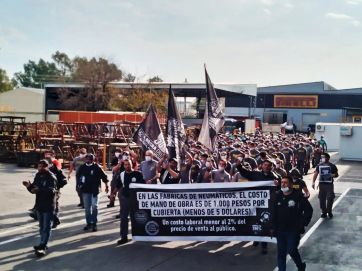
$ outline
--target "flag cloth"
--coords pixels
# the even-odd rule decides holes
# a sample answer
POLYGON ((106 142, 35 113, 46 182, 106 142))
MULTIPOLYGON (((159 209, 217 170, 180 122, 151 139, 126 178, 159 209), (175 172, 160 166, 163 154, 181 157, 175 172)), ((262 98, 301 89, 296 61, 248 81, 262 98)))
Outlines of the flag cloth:
POLYGON ((182 119, 178 111, 175 100, 174 94, 172 90, 170 84, 169 92, 168 107, 167 130, 167 146, 169 158, 176 158, 178 162, 178 168, 181 164, 181 159, 183 159, 185 147, 186 135, 183 124, 182 119))
POLYGON ((206 104, 204 117, 198 141, 208 148, 209 150, 214 151, 218 132, 219 132, 224 125, 224 115, 220 106, 219 101, 212 83, 205 67, 206 89, 206 104))
POLYGON ((166 144, 154 109, 152 105, 150 105, 147 111, 144 119, 133 136, 133 139, 136 144, 141 147, 143 151, 152 150, 154 153, 154 157, 159 160, 163 157, 166 152, 167 154, 166 144))

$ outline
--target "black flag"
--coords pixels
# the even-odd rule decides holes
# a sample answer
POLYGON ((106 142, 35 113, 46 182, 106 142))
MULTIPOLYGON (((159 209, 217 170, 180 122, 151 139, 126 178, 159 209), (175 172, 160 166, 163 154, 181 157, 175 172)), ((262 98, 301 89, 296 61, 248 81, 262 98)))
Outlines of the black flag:
POLYGON ((133 136, 134 142, 144 150, 142 151, 152 150, 155 156, 159 161, 167 151, 165 141, 154 109, 152 105, 150 105, 147 111, 144 119, 133 136))
POLYGON ((169 155, 169 158, 176 158, 178 162, 178 167, 180 167, 186 140, 186 135, 183 124, 182 119, 178 111, 175 100, 174 94, 172 90, 170 84, 169 92, 168 107, 167 130, 167 147, 169 155))
POLYGON ((214 151, 215 147, 215 140, 216 142, 218 132, 220 131, 224 124, 224 115, 220 106, 219 101, 212 83, 207 72, 206 68, 205 66, 206 88, 206 96, 207 100, 206 102, 205 113, 201 129, 198 141, 208 148, 209 150, 214 151))

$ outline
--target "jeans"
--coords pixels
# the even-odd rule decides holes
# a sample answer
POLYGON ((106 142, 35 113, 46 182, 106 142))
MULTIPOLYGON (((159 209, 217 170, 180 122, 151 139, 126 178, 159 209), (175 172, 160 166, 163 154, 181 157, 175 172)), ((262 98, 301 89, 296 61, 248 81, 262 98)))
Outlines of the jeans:
POLYGON ((51 225, 53 218, 53 212, 45 212, 37 211, 37 213, 39 224, 40 244, 46 246, 49 240, 51 232, 51 225))
POLYGON ((85 216, 87 225, 95 224, 97 223, 98 207, 98 195, 95 196, 91 193, 82 193, 85 211, 85 216))
POLYGON ((289 254, 298 268, 302 266, 302 261, 298 250, 299 240, 300 242, 300 237, 299 233, 292 231, 279 231, 277 234, 277 246, 278 254, 277 258, 278 264, 278 270, 281 271, 286 271, 286 260, 287 254, 289 254))
POLYGON ((120 214, 120 220, 121 218, 120 225, 120 231, 121 239, 126 239, 128 234, 128 225, 129 219, 128 219, 130 212, 130 199, 126 197, 122 196, 121 195, 119 199, 120 201, 120 207, 121 205, 120 214))

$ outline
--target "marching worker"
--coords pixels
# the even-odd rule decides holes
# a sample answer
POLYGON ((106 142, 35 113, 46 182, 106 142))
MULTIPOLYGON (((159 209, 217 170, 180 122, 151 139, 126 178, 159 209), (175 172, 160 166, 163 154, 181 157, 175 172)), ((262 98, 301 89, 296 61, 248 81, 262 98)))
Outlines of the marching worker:
POLYGON ((277 258, 279 271, 286 271, 286 256, 289 254, 298 268, 298 271, 302 271, 306 270, 306 263, 302 261, 298 249, 300 238, 300 234, 303 234, 305 231, 304 227, 308 225, 312 217, 313 209, 306 197, 304 197, 300 191, 293 189, 293 182, 292 178, 288 176, 283 178, 281 182, 281 190, 277 192, 274 208, 274 213, 272 223, 272 236, 276 236, 277 240, 277 248, 278 254, 277 258))
POLYGON ((333 218, 332 207, 335 196, 334 191, 334 178, 338 177, 338 169, 334 164, 329 162, 331 156, 327 153, 323 153, 321 157, 321 162, 316 168, 314 173, 313 180, 312 188, 315 189, 315 183, 319 174, 319 199, 321 211, 322 211, 321 216, 323 218, 330 217, 328 218, 333 218))
POLYGON ((140 171, 142 172, 143 178, 147 184, 157 184, 158 175, 157 168, 157 162, 154 158, 154 154, 152 150, 147 150, 145 153, 145 160, 141 162, 140 167, 140 171))
POLYGON ((93 154, 87 154, 85 158, 86 159, 86 163, 80 167, 77 173, 77 177, 80 181, 80 188, 83 198, 84 205, 85 211, 85 216, 87 225, 84 227, 84 231, 92 229, 93 232, 97 231, 98 202, 98 195, 101 189, 101 179, 105 184, 105 192, 109 193, 108 180, 107 176, 103 170, 99 165, 94 162, 95 158, 93 154))
MULTIPOLYGON (((70 179, 71 173, 72 173, 74 169, 76 173, 76 177, 79 169, 85 162, 85 157, 87 153, 87 151, 85 148, 81 148, 79 151, 79 155, 75 157, 70 165, 70 168, 68 174, 68 180, 70 179)), ((76 178, 76 191, 80 200, 80 202, 78 205, 78 207, 84 208, 83 199, 80 188, 80 180, 77 179, 77 177, 76 178)))
MULTIPOLYGON (((280 181, 280 176, 279 176, 272 172, 272 167, 273 163, 268 159, 262 161, 261 166, 261 171, 251 171, 246 169, 243 162, 236 160, 237 166, 237 168, 240 173, 240 175, 246 178, 250 181, 274 181, 275 185, 278 185, 278 181, 280 181)), ((263 254, 267 254, 267 242, 262 242, 261 245, 262 248, 261 253, 263 254)), ((254 241, 253 245, 256 246, 260 243, 254 241)))
POLYGON ((39 245, 34 246, 35 252, 38 256, 42 256, 46 254, 47 246, 51 231, 51 227, 55 206, 56 182, 57 182, 56 178, 53 173, 50 172, 48 168, 49 163, 45 160, 41 160, 38 164, 38 171, 35 176, 32 184, 30 181, 23 181, 23 185, 26 187, 29 192, 36 195, 35 206, 39 223, 40 242, 39 245))
POLYGON ((120 231, 121 239, 117 241, 118 246, 119 245, 127 243, 129 241, 127 237, 128 233, 128 219, 130 212, 131 205, 130 200, 130 190, 129 185, 132 183, 146 183, 143 179, 142 173, 138 171, 134 171, 132 167, 132 161, 127 159, 128 160, 123 160, 124 167, 124 171, 120 173, 120 178, 117 178, 116 186, 118 190, 118 195, 121 207, 120 214, 121 221, 120 222, 120 231))
POLYGON ((224 160, 220 160, 219 162, 218 169, 212 170, 211 173, 211 182, 231 182, 231 178, 229 173, 225 170, 227 165, 227 162, 224 160))

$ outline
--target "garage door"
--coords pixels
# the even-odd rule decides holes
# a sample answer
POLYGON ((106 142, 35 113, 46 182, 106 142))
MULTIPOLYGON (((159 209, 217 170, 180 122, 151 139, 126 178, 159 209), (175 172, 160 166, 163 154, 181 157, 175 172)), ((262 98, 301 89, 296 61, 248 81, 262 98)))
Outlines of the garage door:
POLYGON ((302 116, 302 130, 305 131, 307 130, 309 124, 315 125, 315 123, 320 121, 320 114, 310 113, 303 113, 302 116))

